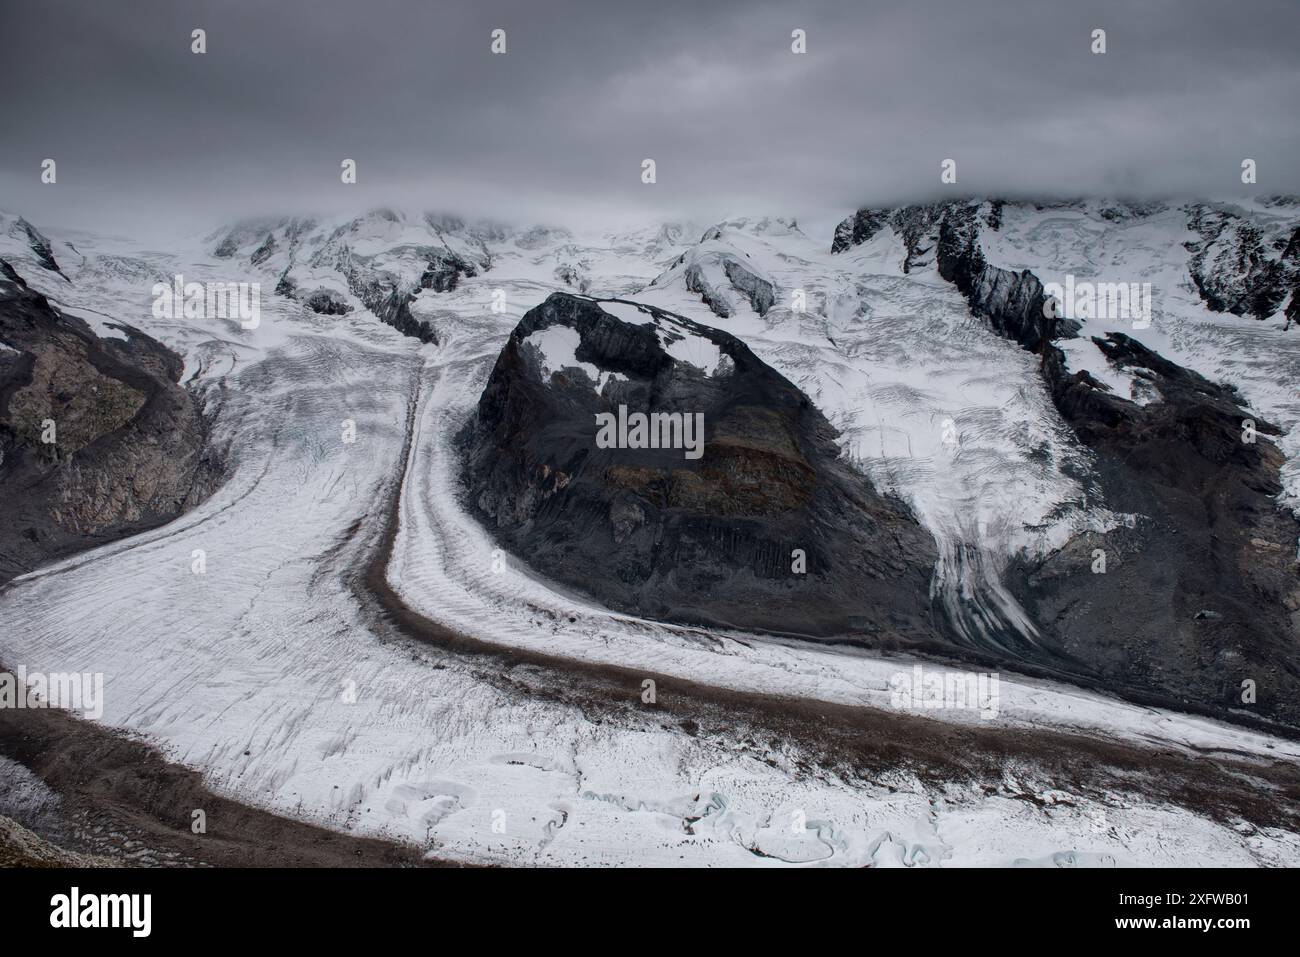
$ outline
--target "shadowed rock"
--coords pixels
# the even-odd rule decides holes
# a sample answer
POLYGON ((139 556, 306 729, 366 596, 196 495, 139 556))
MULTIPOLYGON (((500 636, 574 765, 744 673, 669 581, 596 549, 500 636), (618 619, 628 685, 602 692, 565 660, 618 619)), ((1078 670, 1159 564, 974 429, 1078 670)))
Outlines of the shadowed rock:
POLYGON ((166 522, 205 497, 218 479, 219 465, 205 448, 206 427, 196 402, 177 382, 183 367, 180 357, 130 326, 118 326, 126 339, 100 338, 82 321, 57 311, 4 261, 0 259, 0 494, 6 502, 0 526, 0 583, 49 560, 166 522))
MULTIPOLYGON (((1114 394, 1086 372, 1071 372, 1058 342, 1076 336, 1081 324, 1046 311, 1043 283, 1029 271, 1012 272, 987 262, 978 238, 981 229, 997 229, 984 204, 962 201, 895 214, 893 222, 928 223, 938 273, 964 293, 973 314, 986 319, 995 331, 1041 357, 1039 369, 1058 412, 1095 456, 1090 477, 1112 512, 1137 515, 1133 526, 1082 535, 1040 561, 1020 556, 1009 570, 1007 585, 1048 640, 1025 653, 1023 663, 1041 666, 1141 698, 1232 717, 1263 717, 1300 727, 1300 567, 1297 563, 1300 523, 1277 506, 1283 455, 1269 438, 1279 429, 1247 413, 1238 394, 1170 361, 1119 332, 1092 340, 1114 368, 1143 381, 1146 405, 1114 394), (1256 700, 1242 701, 1249 681, 1256 700), (1096 572, 1098 555, 1104 555, 1104 572, 1096 572)), ((842 243, 868 231, 880 214, 866 210, 842 223, 836 235, 842 243)))
POLYGON ((933 541, 899 501, 884 497, 840 460, 835 431, 806 397, 731 335, 658 310, 556 293, 525 315, 500 355, 463 439, 469 500, 505 546, 546 576, 589 594, 611 607, 657 618, 815 636, 851 636, 879 647, 931 639, 928 585, 936 554, 933 541), (632 412, 704 415, 703 457, 691 459, 684 448, 599 448, 597 414, 618 413, 620 405, 632 412), (796 549, 805 555, 806 571, 799 574, 796 549))

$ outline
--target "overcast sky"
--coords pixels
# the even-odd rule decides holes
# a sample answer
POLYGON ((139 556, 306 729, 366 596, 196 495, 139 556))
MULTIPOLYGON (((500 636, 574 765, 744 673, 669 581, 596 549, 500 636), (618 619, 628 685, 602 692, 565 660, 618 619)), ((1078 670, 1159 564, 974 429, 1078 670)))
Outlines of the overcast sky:
POLYGON ((862 205, 925 198, 945 190, 970 194, 1239 196, 1241 159, 1257 160, 1260 193, 1300 192, 1300 3, 1295 0, 945 0, 804 2, 473 0, 213 0, 3 0, 1 74, 6 103, 0 136, 0 207, 41 223, 150 235, 199 229, 254 212, 337 212, 385 204, 528 221, 714 220, 741 214, 788 213, 821 226, 862 205), (940 187, 940 163, 957 160, 958 185, 940 187), (358 185, 340 184, 340 163, 357 161, 358 185), (207 30, 207 54, 191 54, 191 30, 207 30), (57 160, 57 184, 40 183, 40 163, 57 160), (506 30, 507 54, 490 53, 490 32, 506 30), (791 30, 806 30, 807 54, 791 53, 791 30), (1094 28, 1107 30, 1105 55, 1089 52, 1094 28), (657 161, 657 184, 640 182, 645 157, 657 161))

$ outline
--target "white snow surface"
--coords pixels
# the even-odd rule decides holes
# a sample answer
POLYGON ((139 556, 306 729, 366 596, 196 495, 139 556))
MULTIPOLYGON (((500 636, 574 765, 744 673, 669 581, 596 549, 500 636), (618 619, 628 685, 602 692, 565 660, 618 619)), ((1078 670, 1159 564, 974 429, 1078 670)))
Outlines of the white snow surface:
POLYGON ((606 380, 614 374, 602 371, 594 363, 580 362, 575 355, 581 343, 581 336, 577 330, 557 324, 533 333, 524 340, 524 345, 537 349, 541 359, 541 374, 543 382, 548 382, 553 374, 568 369, 581 369, 593 383, 598 393, 602 391, 606 380))
MULTIPOLYGON (((0 661, 37 670, 105 673, 104 724, 143 735, 173 759, 201 770, 210 787, 253 804, 353 832, 412 841, 440 857, 505 863, 663 865, 1298 865, 1300 835, 1231 826, 1119 793, 1099 801, 1065 793, 1030 767, 1008 767, 998 792, 927 785, 900 770, 868 783, 801 769, 797 751, 746 732, 691 735, 645 708, 593 724, 579 707, 513 691, 493 664, 382 636, 369 628, 345 579, 363 553, 351 532, 382 507, 384 487, 400 472, 409 403, 417 401, 389 581, 407 603, 430 619, 493 642, 719 685, 889 709, 889 680, 912 662, 727 633, 704 633, 622 616, 561 592, 515 561, 500 562, 487 532, 460 506, 452 438, 473 407, 497 354, 522 314, 558 288, 557 264, 582 260, 592 295, 634 298, 730 331, 808 393, 842 432, 844 450, 877 484, 906 496, 941 545, 937 582, 957 602, 1015 548, 1051 549, 1081 529, 1123 519, 1083 503, 1083 489, 1066 471, 1082 454, 1054 413, 1026 355, 970 318, 959 296, 930 271, 903 276, 885 237, 838 257, 794 227, 768 221, 725 223, 725 241, 751 256, 778 287, 778 303, 761 318, 739 296, 736 316, 720 321, 672 276, 646 290, 700 234, 674 225, 609 237, 548 230, 485 232, 492 267, 444 294, 421 293, 442 318, 437 347, 401 336, 362 308, 346 316, 319 316, 270 292, 277 264, 263 264, 262 324, 252 331, 222 320, 154 320, 148 289, 179 271, 195 281, 245 279, 263 234, 254 228, 238 259, 214 258, 211 240, 163 253, 78 235, 74 248, 51 235, 67 284, 6 238, 0 252, 31 285, 69 305, 135 325, 185 355, 187 383, 210 404, 217 445, 228 448, 230 478, 209 501, 166 526, 34 571, 0 593, 0 661), (791 290, 806 291, 808 311, 791 310, 791 290), (356 422, 356 443, 342 441, 343 420, 356 422), (494 291, 506 291, 506 313, 491 310, 494 291), (205 552, 206 573, 193 573, 196 548, 205 552)), ((1300 745, 1253 731, 1003 673, 999 726, 1065 728, 1160 747, 1300 760, 1300 745)), ((1195 344, 1220 335, 1242 346, 1245 334, 1189 304, 1174 322, 1166 311, 1155 327, 1182 351, 1215 365, 1195 344), (1200 338, 1186 328, 1198 322, 1217 331, 1200 338)), ((386 243, 419 244, 399 221, 364 219, 352 248, 402 260, 386 243)), ((1078 226, 1017 221, 1010 237, 1078 226)), ((1215 370, 1248 379, 1247 363, 1222 356, 1215 370)), ((951 711, 942 720, 980 722, 973 712, 951 711)), ((1016 615, 1011 598, 988 614, 1016 615)))
POLYGON ((1105 355, 1089 336, 1058 340, 1057 345, 1065 353, 1067 369, 1073 372, 1086 372, 1117 396, 1144 405, 1152 401, 1154 389, 1152 385, 1131 372, 1117 367, 1108 361, 1105 355))

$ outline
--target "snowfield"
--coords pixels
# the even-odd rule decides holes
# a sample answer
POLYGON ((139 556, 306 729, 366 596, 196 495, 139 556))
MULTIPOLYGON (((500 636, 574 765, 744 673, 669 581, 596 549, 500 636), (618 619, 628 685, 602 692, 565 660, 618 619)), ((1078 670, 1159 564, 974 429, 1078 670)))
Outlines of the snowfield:
MULTIPOLYGON (((248 264, 266 232, 249 228, 235 258, 215 257, 212 238, 164 254, 90 236, 50 237, 67 281, 39 264, 0 217, 0 254, 61 309, 142 328, 186 358, 185 383, 204 399, 230 466, 227 481, 209 501, 166 526, 32 572, 0 592, 0 661, 38 671, 103 672, 105 725, 142 736, 225 795, 342 830, 412 842, 437 857, 511 864, 729 866, 929 866, 1300 865, 1300 833, 1221 821, 1123 788, 1102 796, 1069 793, 1030 764, 1006 767, 997 789, 925 780, 904 767, 854 778, 742 720, 690 730, 642 702, 639 682, 608 703, 585 701, 546 669, 442 649, 398 634, 357 593, 397 495, 387 583, 401 602, 433 623, 496 645, 658 675, 712 687, 892 711, 890 681, 914 662, 734 633, 707 633, 619 615, 559 590, 500 551, 460 500, 454 437, 473 409, 496 356, 522 314, 580 273, 588 295, 641 301, 732 332, 806 392, 841 432, 845 453, 879 485, 905 497, 941 546, 933 589, 975 631, 1024 615, 995 581, 1016 550, 1050 551, 1081 531, 1127 520, 1088 503, 1081 450, 1055 413, 1027 354, 972 320, 959 294, 929 269, 903 274, 890 246, 892 229, 840 256, 782 220, 726 222, 692 259, 700 231, 665 226, 614 236, 497 227, 484 238, 408 218, 367 217, 352 224, 350 248, 415 284, 424 261, 412 252, 438 242, 491 263, 444 292, 419 292, 411 311, 434 322, 439 341, 424 345, 381 323, 329 266, 313 265, 312 281, 349 299, 353 312, 324 316, 271 292, 288 261, 248 264), (194 282, 261 279, 262 323, 152 318, 149 288, 179 272, 194 282), (774 291, 761 314, 724 265, 730 256, 774 291), (686 277, 692 264, 730 300, 731 316, 718 316, 686 277)), ((1079 212, 1014 219, 1009 209, 1004 244, 985 251, 996 265, 1087 276, 1069 250, 1089 248, 1099 269, 1126 268, 1157 285, 1155 321, 1143 341, 1213 378, 1238 383, 1254 407, 1286 428, 1289 491, 1300 495, 1300 402, 1294 392, 1300 347, 1279 323, 1208 314, 1151 231, 1176 228, 1158 219, 1128 232, 1079 212)), ((1161 749, 1270 762, 1300 761, 1300 742, 1003 673, 996 719, 957 709, 929 717, 1002 729, 1060 729, 1161 749)), ((570 343, 537 335, 548 366, 578 364, 570 343)), ((677 339, 681 359, 711 368, 691 343, 677 339)), ((344 223, 316 226, 319 250, 344 223)))

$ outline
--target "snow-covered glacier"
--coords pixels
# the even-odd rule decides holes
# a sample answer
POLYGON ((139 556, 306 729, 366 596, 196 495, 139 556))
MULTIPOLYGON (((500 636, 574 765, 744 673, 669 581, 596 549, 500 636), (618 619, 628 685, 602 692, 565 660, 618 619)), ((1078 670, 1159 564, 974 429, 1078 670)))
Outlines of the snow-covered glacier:
MULTIPOLYGON (((237 224, 161 252, 113 238, 34 228, 13 214, 0 217, 0 257, 57 308, 112 336, 123 323, 154 337, 184 358, 183 383, 204 407, 226 474, 212 495, 168 523, 26 572, 0 591, 0 662, 41 670, 105 674, 104 726, 137 734, 238 800, 347 831, 414 843, 433 857, 494 863, 722 865, 1268 865, 1300 863, 1298 809, 1276 795, 1296 779, 1300 749, 1289 729, 1134 701, 1024 667, 1050 637, 1007 584, 1009 569, 1139 521, 1098 494, 1092 453, 1059 412, 1033 354, 991 327, 936 265, 939 219, 922 211, 891 211, 836 244, 775 217, 617 231, 515 226, 385 210, 350 219, 292 218, 237 224), (556 291, 592 298, 616 315, 638 302, 729 333, 806 394, 837 430, 842 457, 883 493, 899 497, 936 544, 928 597, 968 660, 690 625, 615 612, 503 549, 463 498, 459 434, 474 413, 497 358, 522 317, 556 291), (192 282, 259 282, 261 321, 155 317, 152 288, 179 275, 192 282), (998 671, 996 716, 961 708, 908 713, 894 690, 917 666, 940 675, 998 671)), ((1149 327, 1089 318, 1066 351, 1070 369, 1133 388, 1090 337, 1118 331, 1208 380, 1237 386, 1246 409, 1280 428, 1284 511, 1295 504, 1300 411, 1293 383, 1300 351, 1287 303, 1220 246, 1256 240, 1185 205, 1079 204, 996 203, 998 225, 977 235, 986 262, 1012 272, 1150 282, 1157 291, 1149 327)), ((1300 225, 1300 203, 1214 208, 1260 226, 1269 283, 1291 266, 1275 239, 1300 225)), ((675 359, 716 369, 716 357, 684 338, 675 359)))

